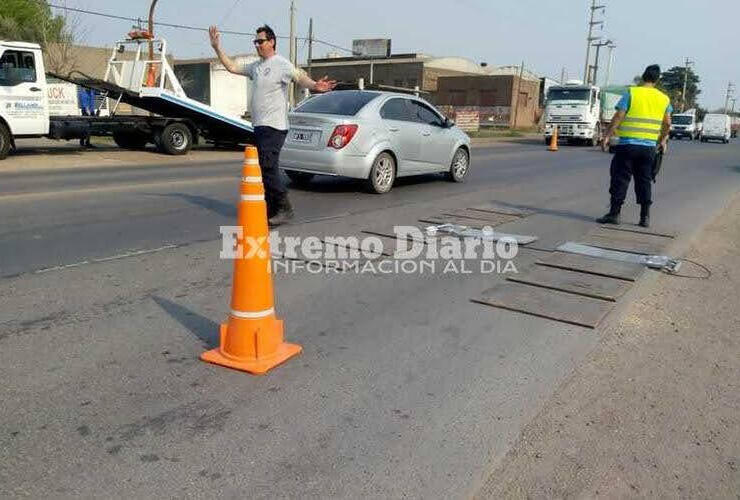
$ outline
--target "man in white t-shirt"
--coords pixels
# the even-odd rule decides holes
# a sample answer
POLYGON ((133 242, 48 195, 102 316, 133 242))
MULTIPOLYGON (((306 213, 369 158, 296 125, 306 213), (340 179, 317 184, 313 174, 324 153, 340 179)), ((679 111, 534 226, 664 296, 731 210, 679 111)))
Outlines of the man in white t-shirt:
POLYGON ((328 92, 336 86, 336 81, 331 81, 326 77, 315 82, 285 58, 276 54, 276 36, 271 28, 266 25, 257 29, 253 43, 261 59, 251 64, 237 64, 222 52, 219 31, 214 25, 209 28, 210 41, 219 59, 227 71, 246 76, 253 81, 252 90, 249 103, 266 193, 266 200, 270 225, 275 226, 285 223, 293 217, 293 210, 287 195, 287 189, 280 175, 279 168, 279 155, 285 140, 288 128, 288 89, 291 81, 314 92, 328 92))

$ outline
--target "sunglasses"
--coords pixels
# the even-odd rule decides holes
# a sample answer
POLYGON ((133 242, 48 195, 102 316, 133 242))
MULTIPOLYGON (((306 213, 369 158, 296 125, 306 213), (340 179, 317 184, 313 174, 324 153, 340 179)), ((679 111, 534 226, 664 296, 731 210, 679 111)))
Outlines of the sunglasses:
POLYGON ((253 39, 253 44, 256 45, 261 45, 261 44, 266 42, 270 40, 268 39, 255 39, 254 41, 253 39))

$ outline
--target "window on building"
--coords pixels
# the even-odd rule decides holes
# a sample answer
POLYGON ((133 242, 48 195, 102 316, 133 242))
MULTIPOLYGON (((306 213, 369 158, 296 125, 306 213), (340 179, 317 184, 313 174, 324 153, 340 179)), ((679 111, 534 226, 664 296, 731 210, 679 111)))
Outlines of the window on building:
POLYGON ((31 52, 12 50, 6 50, 0 59, 0 85, 11 86, 26 82, 36 82, 37 79, 34 54, 31 52))
POLYGON ((496 106, 496 91, 493 89, 483 89, 485 90, 480 90, 480 94, 479 103, 482 106, 496 106))
POLYGON ((418 85, 417 81, 418 80, 413 78, 408 80, 408 87, 410 88, 414 88, 418 85))
POLYGON ((403 87, 403 80, 401 79, 395 79, 394 82, 394 86, 399 87, 403 87))

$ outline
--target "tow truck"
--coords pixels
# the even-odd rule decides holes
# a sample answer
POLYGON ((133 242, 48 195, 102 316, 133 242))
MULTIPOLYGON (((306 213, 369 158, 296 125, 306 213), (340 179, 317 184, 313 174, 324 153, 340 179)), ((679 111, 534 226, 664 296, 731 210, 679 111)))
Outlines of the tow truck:
POLYGON ((165 39, 129 34, 128 38, 115 43, 103 79, 95 78, 77 71, 64 75, 49 73, 49 76, 94 90, 111 102, 109 116, 50 116, 46 76, 41 46, 34 43, 0 41, 0 159, 4 159, 14 147, 17 139, 42 137, 59 140, 69 140, 92 136, 111 136, 118 146, 126 149, 139 150, 152 142, 160 152, 173 155, 185 154, 200 141, 222 144, 245 144, 253 141, 253 127, 250 122, 224 114, 207 105, 187 97, 167 59, 167 43, 165 39), (116 113, 121 102, 150 113, 144 115, 126 115, 116 113), (155 56, 151 58, 145 49, 150 43, 156 50, 155 56))

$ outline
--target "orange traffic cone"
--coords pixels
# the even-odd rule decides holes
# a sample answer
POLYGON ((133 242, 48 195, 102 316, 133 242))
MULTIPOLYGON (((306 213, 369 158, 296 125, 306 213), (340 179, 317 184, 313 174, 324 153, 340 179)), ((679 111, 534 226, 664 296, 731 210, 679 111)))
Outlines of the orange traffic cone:
POLYGON ((262 374, 303 351, 299 345, 285 343, 283 337, 283 322, 275 317, 268 225, 264 191, 256 147, 248 146, 245 153, 237 215, 238 225, 243 229, 243 237, 239 242, 244 253, 234 261, 234 269, 231 312, 227 323, 220 326, 220 347, 203 353, 201 359, 208 362, 256 374, 262 374))
POLYGON ((554 152, 558 151, 558 128, 556 125, 551 136, 550 144, 548 148, 548 151, 554 152))

